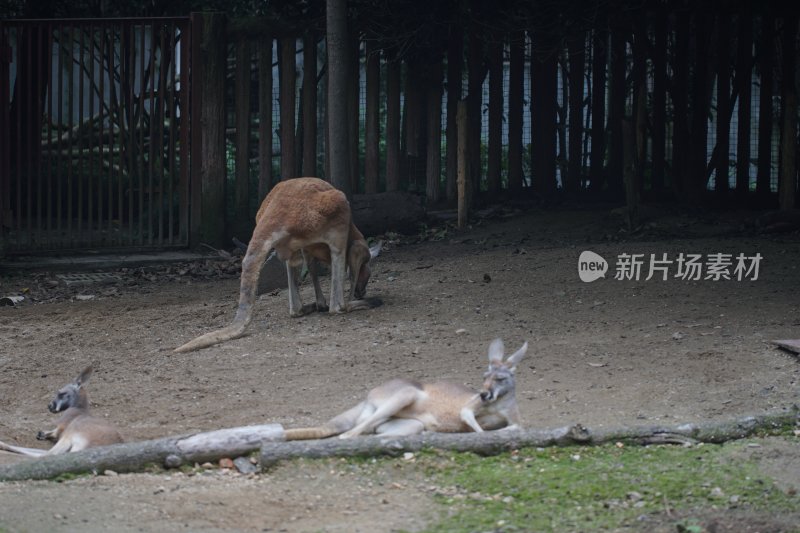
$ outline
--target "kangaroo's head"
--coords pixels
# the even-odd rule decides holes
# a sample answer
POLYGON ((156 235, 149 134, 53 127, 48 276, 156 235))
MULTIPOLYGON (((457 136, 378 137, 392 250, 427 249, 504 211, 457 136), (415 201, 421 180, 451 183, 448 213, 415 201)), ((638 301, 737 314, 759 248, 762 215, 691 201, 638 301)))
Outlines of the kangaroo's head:
POLYGON ((56 413, 64 411, 71 407, 84 408, 88 407, 88 398, 83 386, 89 379, 92 373, 92 367, 88 366, 76 378, 74 381, 67 384, 58 390, 53 400, 49 403, 48 408, 52 413, 56 413))
POLYGON ((355 285, 354 296, 357 299, 363 299, 366 294, 366 288, 371 275, 370 261, 379 255, 382 245, 382 241, 370 248, 365 241, 357 241, 350 247, 348 260, 352 273, 355 285))
POLYGON ((504 360, 504 346, 501 339, 495 339, 490 345, 488 353, 489 363, 488 371, 484 375, 484 382, 480 394, 481 400, 486 403, 495 402, 509 394, 513 395, 515 391, 515 373, 517 365, 527 351, 528 343, 524 343, 521 348, 504 360))

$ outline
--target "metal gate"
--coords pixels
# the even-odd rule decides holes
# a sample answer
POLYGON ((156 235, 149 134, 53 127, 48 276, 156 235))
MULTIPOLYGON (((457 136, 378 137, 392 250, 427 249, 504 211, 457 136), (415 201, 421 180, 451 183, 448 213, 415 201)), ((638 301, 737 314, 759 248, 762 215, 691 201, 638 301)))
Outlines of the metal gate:
POLYGON ((0 244, 5 243, 7 254, 89 249, 184 247, 188 245, 189 194, 190 26, 188 18, 147 19, 0 20, 0 167, 0 244))

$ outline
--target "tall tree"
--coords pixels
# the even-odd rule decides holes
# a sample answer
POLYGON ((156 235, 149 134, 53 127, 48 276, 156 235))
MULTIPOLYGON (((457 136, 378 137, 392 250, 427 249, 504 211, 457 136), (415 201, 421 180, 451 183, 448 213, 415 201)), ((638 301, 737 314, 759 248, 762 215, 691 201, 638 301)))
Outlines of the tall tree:
POLYGON ((446 197, 448 202, 455 202, 457 195, 457 153, 458 145, 456 117, 458 104, 462 94, 462 78, 463 46, 464 42, 462 26, 458 24, 450 24, 450 37, 448 41, 447 70, 447 92, 446 153, 446 197))
POLYGON ((761 89, 759 100, 759 121, 756 189, 758 196, 763 199, 770 195, 771 181, 773 107, 772 101, 773 95, 773 81, 774 55, 776 51, 774 26, 776 20, 767 5, 761 17, 761 35, 758 52, 761 89))
POLYGON ((605 158, 606 136, 605 132, 606 82, 606 75, 608 52, 608 34, 603 17, 598 17, 593 35, 592 75, 591 96, 591 114, 592 118, 591 135, 591 148, 590 171, 591 188, 593 192, 601 191, 605 182, 605 158))
POLYGON ((365 136, 365 194, 372 194, 378 192, 379 170, 380 161, 379 154, 379 139, 380 133, 379 129, 380 109, 379 103, 380 91, 380 51, 376 47, 374 41, 367 41, 366 56, 366 113, 365 136))
POLYGON ((736 77, 739 95, 738 118, 738 130, 736 154, 736 191, 738 196, 744 196, 749 191, 750 173, 750 162, 751 104, 751 92, 753 57, 752 53, 753 39, 753 28, 752 13, 749 3, 744 3, 740 10, 737 22, 737 46, 736 77))
POLYGON ((328 150, 330 154, 330 180, 333 185, 347 194, 351 195, 350 174, 349 138, 341 132, 347 132, 350 119, 348 111, 348 75, 351 63, 347 17, 347 0, 326 0, 326 33, 328 64, 328 125, 329 139, 328 150))
POLYGON ((626 28, 617 22, 611 30, 610 88, 608 125, 610 132, 609 142, 608 185, 610 194, 614 197, 621 197, 623 190, 623 123, 627 93, 625 77, 626 61, 626 28))
POLYGON ((503 98, 503 49, 504 45, 502 36, 499 32, 492 35, 488 50, 489 76, 489 103, 487 189, 490 195, 498 194, 501 186, 503 112, 504 105, 503 98))
POLYGON ((280 50, 279 74, 280 110, 281 167, 281 181, 297 177, 295 143, 296 82, 296 62, 295 58, 296 48, 296 41, 294 37, 285 37, 279 40, 280 50))
POLYGON ((531 56, 531 108, 532 142, 531 166, 533 187, 543 195, 551 197, 555 194, 557 186, 556 173, 557 83, 558 55, 555 39, 551 36, 532 33, 533 50, 531 56))
POLYGON ((508 127, 508 186, 510 191, 517 192, 522 189, 523 177, 522 153, 523 147, 523 109, 525 34, 521 31, 516 31, 511 35, 510 46, 508 127))
POLYGON ((731 13, 724 10, 717 15, 718 30, 717 35, 717 108, 716 112, 717 126, 716 167, 715 190, 718 195, 725 195, 729 189, 729 175, 730 127, 730 108, 731 104, 730 93, 730 24, 731 13))
POLYGON ((666 58, 667 38, 667 13, 663 7, 658 7, 654 22, 653 72, 653 110, 652 133, 652 171, 651 178, 652 188, 656 197, 661 197, 665 186, 666 146, 665 140, 666 128, 666 84, 667 62, 666 58))
POLYGON ((796 82, 797 43, 798 21, 797 15, 790 12, 784 16, 783 21, 781 53, 782 57, 781 109, 782 113, 781 122, 781 139, 780 180, 778 189, 780 209, 786 211, 794 209, 796 200, 798 171, 797 164, 797 157, 798 143, 797 130, 798 122, 797 118, 798 110, 796 82))
POLYGON ((695 18, 694 70, 691 93, 692 101, 691 124, 691 169, 688 177, 689 181, 687 188, 687 201, 691 204, 695 205, 699 204, 708 180, 707 175, 708 158, 707 151, 708 115, 710 104, 709 62, 708 52, 710 39, 709 25, 714 21, 707 12, 705 6, 701 4, 696 7, 695 18))
POLYGON ((682 8, 676 15, 675 40, 675 50, 673 58, 673 74, 671 96, 673 104, 674 118, 672 141, 672 158, 673 164, 671 182, 678 196, 685 199, 687 177, 689 173, 689 151, 690 147, 689 138, 688 104, 689 84, 689 45, 690 33, 689 29, 690 17, 688 10, 682 8))
POLYGON ((386 138, 386 191, 395 191, 399 189, 400 183, 400 142, 401 126, 400 107, 401 85, 401 62, 397 59, 392 57, 387 60, 387 84, 386 95, 387 99, 386 138))
POLYGON ((584 91, 585 51, 586 31, 580 26, 573 29, 568 39, 569 67, 569 116, 568 170, 564 184, 564 189, 567 194, 574 197, 580 192, 582 175, 583 105, 584 91))
POLYGON ((314 177, 318 175, 317 168, 317 47, 316 35, 309 30, 303 38, 303 87, 302 91, 303 127, 302 156, 302 175, 314 177))
POLYGON ((426 198, 430 206, 439 201, 440 193, 441 169, 441 145, 442 77, 442 61, 440 57, 438 60, 434 59, 433 63, 428 66, 425 84, 427 88, 426 95, 427 138, 426 161, 426 198))

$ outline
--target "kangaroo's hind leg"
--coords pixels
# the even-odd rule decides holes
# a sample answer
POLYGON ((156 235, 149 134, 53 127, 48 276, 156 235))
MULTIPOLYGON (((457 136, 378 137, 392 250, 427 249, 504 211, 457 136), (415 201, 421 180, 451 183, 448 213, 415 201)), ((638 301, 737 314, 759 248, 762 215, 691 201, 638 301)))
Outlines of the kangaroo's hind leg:
POLYGON ((395 391, 388 396, 374 401, 374 411, 368 416, 362 418, 357 425, 350 430, 338 436, 341 438, 349 438, 374 431, 376 427, 388 421, 391 417, 418 400, 421 393, 420 389, 412 386, 405 386, 395 391))
POLYGON ((400 437, 414 435, 424 432, 424 425, 421 421, 414 419, 390 419, 390 420, 378 426, 375 431, 378 435, 386 437, 400 437))

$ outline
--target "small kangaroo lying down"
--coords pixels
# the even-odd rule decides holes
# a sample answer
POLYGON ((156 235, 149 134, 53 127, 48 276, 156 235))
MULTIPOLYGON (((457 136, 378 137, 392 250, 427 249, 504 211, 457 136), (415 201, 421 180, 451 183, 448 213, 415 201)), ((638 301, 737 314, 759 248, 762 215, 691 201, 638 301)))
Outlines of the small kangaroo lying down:
POLYGON ((499 338, 490 343, 488 354, 490 366, 485 374, 482 388, 478 393, 463 385, 444 382, 422 384, 406 379, 393 379, 371 390, 365 400, 319 427, 291 429, 285 431, 286 440, 300 440, 325 438, 337 435, 341 438, 349 438, 364 434, 375 433, 385 436, 408 436, 426 431, 443 432, 461 432, 519 428, 521 423, 515 392, 515 373, 517 365, 527 351, 527 342, 504 361, 504 345, 499 338))
POLYGON ((84 387, 92 372, 92 368, 87 366, 73 382, 67 384, 58 390, 53 400, 49 403, 48 408, 52 413, 63 412, 54 429, 47 431, 40 431, 37 435, 37 439, 55 441, 55 445, 50 450, 13 446, 0 442, 0 450, 11 452, 33 457, 38 457, 79 451, 91 447, 114 444, 124 442, 119 431, 104 419, 90 415, 88 396, 84 387))
POLYGON ((264 199, 256 216, 256 225, 242 262, 239 304, 232 324, 222 329, 205 334, 176 348, 174 352, 186 352, 206 347, 242 336, 251 320, 262 266, 273 248, 279 259, 286 262, 288 277, 290 315, 299 316, 315 310, 337 313, 370 308, 372 304, 363 299, 370 276, 369 261, 379 253, 379 247, 370 248, 361 233, 352 222, 349 202, 343 193, 321 179, 307 177, 292 179, 278 183, 264 199), (305 306, 301 305, 298 287, 300 266, 307 261, 315 291, 316 303, 305 306), (316 262, 323 262, 331 265, 330 308, 326 303, 317 278, 316 262), (344 281, 348 268, 351 282, 350 301, 344 301, 344 281))

